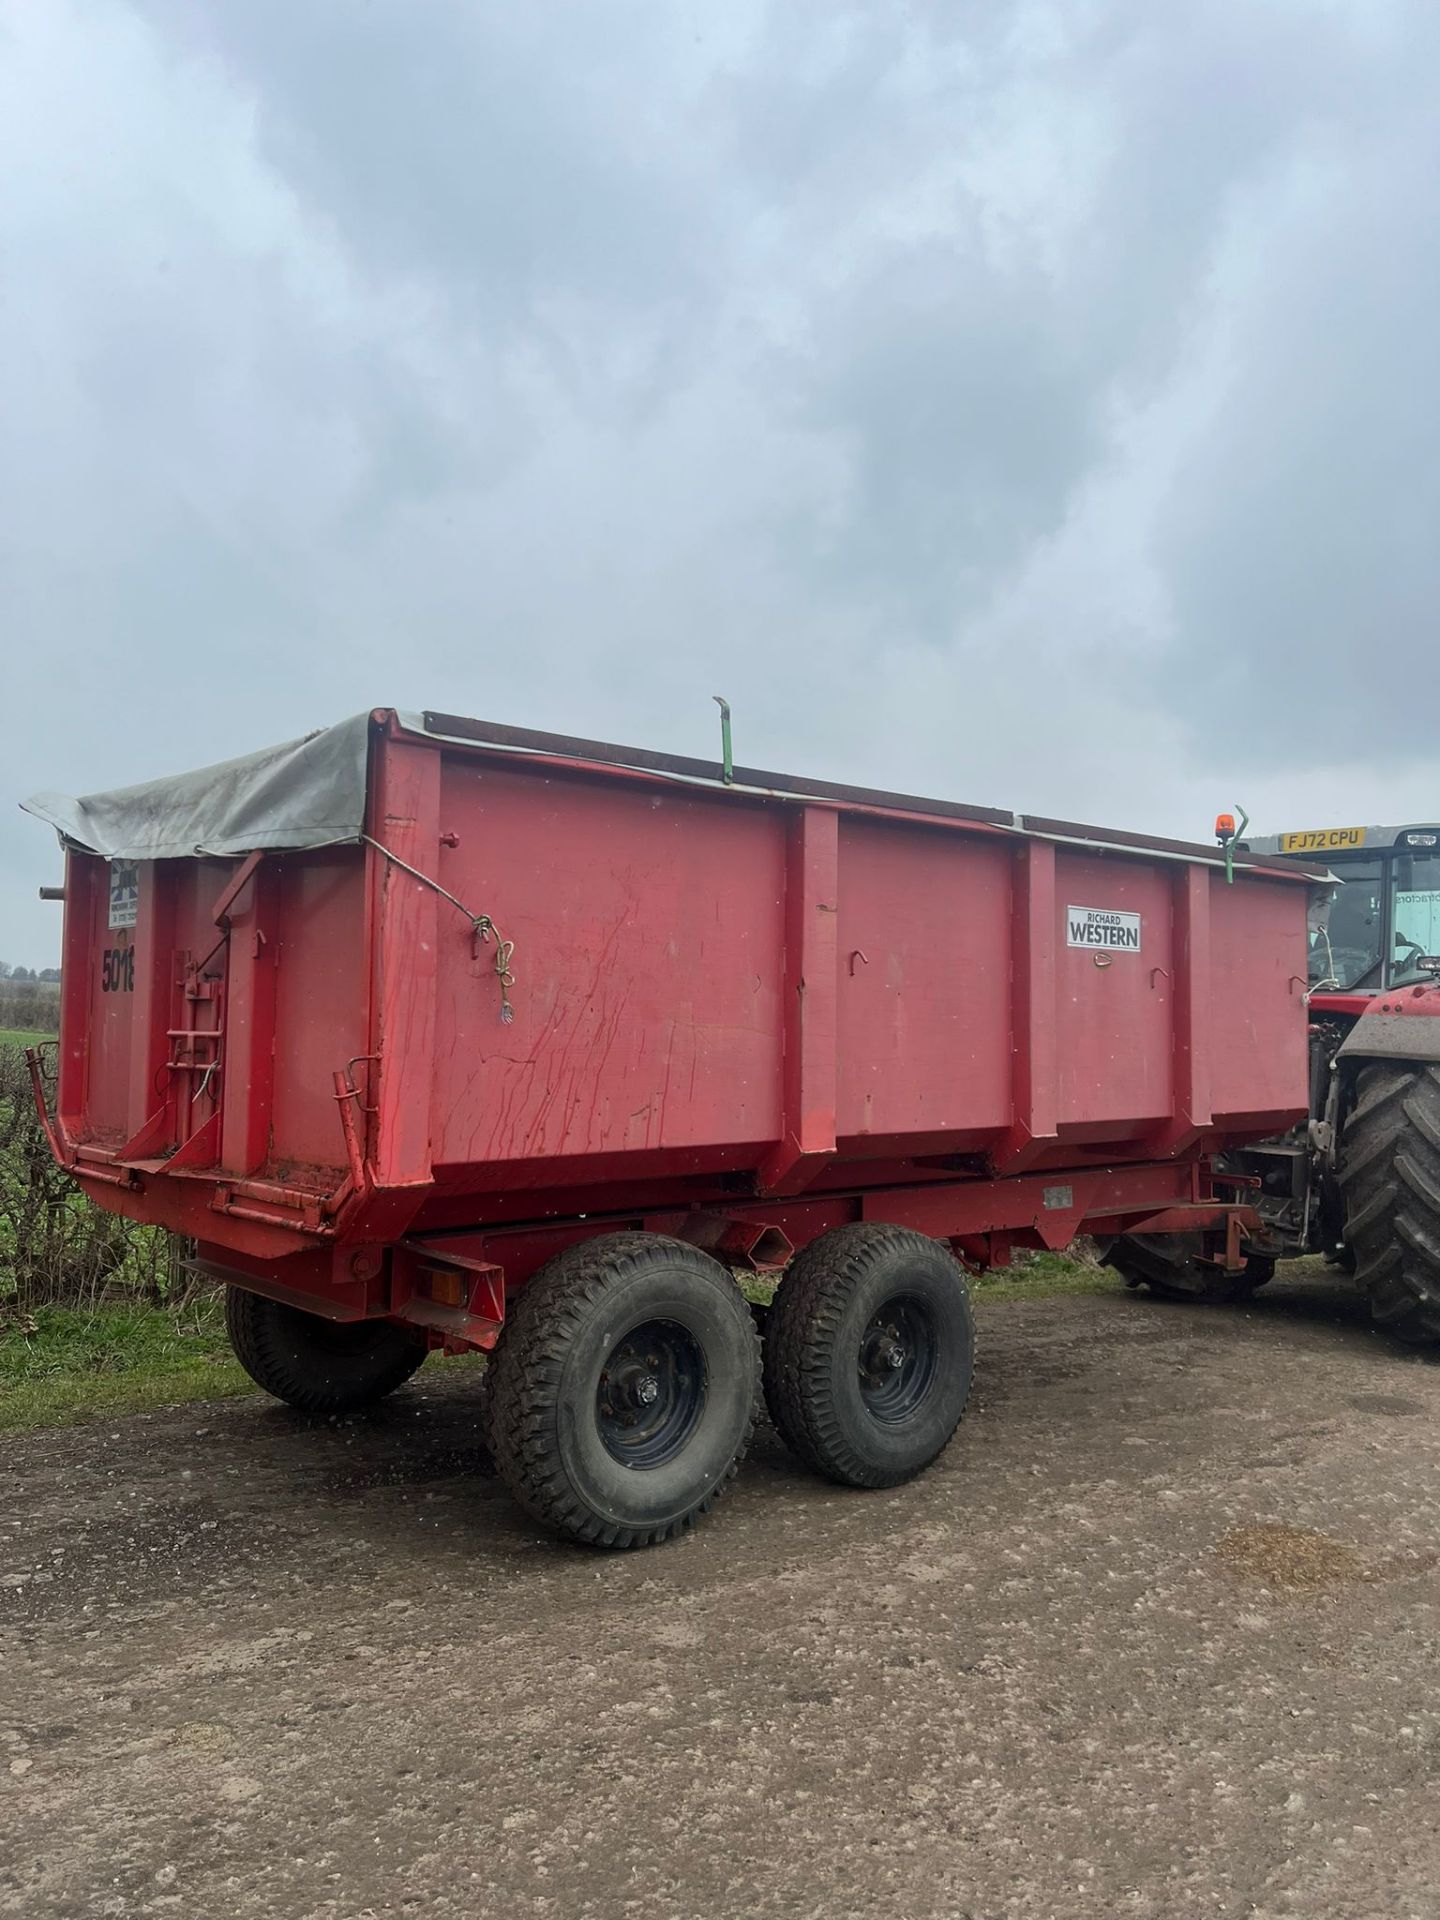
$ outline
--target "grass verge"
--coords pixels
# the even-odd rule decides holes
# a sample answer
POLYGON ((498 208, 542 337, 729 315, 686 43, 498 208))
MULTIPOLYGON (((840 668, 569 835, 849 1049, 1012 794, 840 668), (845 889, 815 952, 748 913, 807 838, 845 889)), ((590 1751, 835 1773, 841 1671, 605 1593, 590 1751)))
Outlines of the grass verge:
POLYGON ((0 1028, 0 1046, 23 1048, 35 1046, 45 1042, 55 1042, 56 1034, 32 1030, 0 1028))
POLYGON ((1018 1258, 1014 1266, 971 1277, 971 1287, 974 1300, 1003 1302, 1067 1296, 1125 1293, 1125 1284, 1114 1269, 1052 1253, 1039 1253, 1018 1258))
MULTIPOLYGON (((258 1392, 230 1352, 218 1296, 198 1299, 179 1311, 120 1304, 101 1305, 89 1311, 47 1306, 0 1322, 0 1432, 69 1425, 91 1418, 258 1392)), ((1052 1254, 1038 1254, 1012 1268, 971 1279, 975 1300, 1000 1302, 1123 1291, 1123 1284, 1112 1271, 1052 1254)), ((748 1296, 764 1302, 773 1289, 753 1280, 744 1286, 748 1296)))
POLYGON ((85 1311, 47 1306, 0 1324, 0 1432, 61 1425, 108 1413, 120 1413, 256 1391, 229 1351, 219 1299, 206 1298, 178 1312, 136 1306, 108 1305, 85 1311))

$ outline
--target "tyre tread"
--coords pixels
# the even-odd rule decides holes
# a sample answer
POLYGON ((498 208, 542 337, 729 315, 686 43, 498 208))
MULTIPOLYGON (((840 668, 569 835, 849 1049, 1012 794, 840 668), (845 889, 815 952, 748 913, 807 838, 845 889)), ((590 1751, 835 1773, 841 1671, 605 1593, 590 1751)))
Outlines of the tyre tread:
MULTIPOLYGON (((281 1314, 298 1314, 302 1323, 306 1316, 271 1299, 230 1284, 225 1295, 225 1325, 232 1349, 245 1372, 265 1391, 299 1411, 320 1415, 337 1415, 361 1410, 389 1394, 411 1377, 427 1357, 427 1346, 419 1339, 397 1339, 389 1365, 378 1365, 364 1383, 325 1380, 298 1360, 283 1336, 281 1314)), ((376 1326, 391 1327, 394 1323, 376 1322, 376 1326)))
POLYGON ((1356 1282, 1368 1297, 1374 1324, 1413 1344, 1440 1342, 1440 1067, 1416 1063, 1391 1064, 1387 1062, 1361 1068, 1356 1102, 1346 1125, 1340 1175, 1347 1216, 1346 1241, 1356 1254, 1356 1282))
MULTIPOLYGON (((920 1469, 887 1473, 866 1462, 846 1440, 831 1385, 829 1360, 852 1289, 877 1252, 922 1248, 932 1254, 940 1244, 908 1228, 857 1223, 831 1230, 805 1248, 789 1267, 771 1307, 764 1346, 764 1380, 767 1405, 778 1433, 804 1465, 837 1484, 877 1489, 902 1483, 920 1469)), ((964 1270, 955 1262, 957 1282, 964 1289, 964 1270)))

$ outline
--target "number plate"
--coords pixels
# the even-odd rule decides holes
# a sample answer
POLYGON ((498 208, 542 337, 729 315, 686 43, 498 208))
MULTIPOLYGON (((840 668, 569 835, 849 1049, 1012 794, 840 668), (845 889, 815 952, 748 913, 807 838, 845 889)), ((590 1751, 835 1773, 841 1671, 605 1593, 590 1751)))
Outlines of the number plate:
POLYGON ((1366 830, 1363 826, 1287 833, 1280 835, 1280 850, 1285 853, 1330 852, 1357 849, 1366 845, 1366 830))

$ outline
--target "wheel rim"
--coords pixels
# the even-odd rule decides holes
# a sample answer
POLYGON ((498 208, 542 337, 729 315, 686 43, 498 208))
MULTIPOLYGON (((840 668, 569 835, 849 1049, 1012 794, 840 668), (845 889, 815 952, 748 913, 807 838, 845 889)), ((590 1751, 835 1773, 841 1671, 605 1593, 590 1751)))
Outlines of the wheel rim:
POLYGON ((674 1458, 689 1441, 699 1421, 705 1398, 707 1375, 704 1351, 691 1333, 677 1322, 654 1320, 635 1327, 614 1346, 602 1367, 596 1397, 596 1424, 604 1446, 615 1459, 634 1470, 653 1470, 674 1458))
POLYGON ((912 1296, 898 1295, 882 1303, 861 1337, 858 1358, 859 1385, 862 1402, 869 1416, 883 1425, 896 1425, 911 1417, 929 1392, 938 1371, 938 1345, 934 1319, 926 1305, 912 1296))

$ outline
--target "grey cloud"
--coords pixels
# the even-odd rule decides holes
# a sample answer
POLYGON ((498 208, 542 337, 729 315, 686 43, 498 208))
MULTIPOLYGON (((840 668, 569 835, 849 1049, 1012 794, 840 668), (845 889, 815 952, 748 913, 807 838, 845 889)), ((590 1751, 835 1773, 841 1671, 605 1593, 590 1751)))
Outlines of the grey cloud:
MULTIPOLYGON (((821 4, 465 6, 422 0, 65 5, 17 13, 0 85, 0 139, 13 141, 0 234, 9 261, 0 378, 10 457, 0 465, 0 608, 18 705, 37 720, 12 749, 12 787, 95 788, 238 752, 383 699, 709 750, 715 687, 731 692, 747 759, 1162 830, 1201 830, 1217 800, 1368 816, 1440 810, 1424 703, 1390 693, 1428 672, 1435 600, 1437 199, 1433 113, 1438 18, 1422 0, 1217 0, 889 9, 821 4), (1390 676, 1355 670, 1356 646, 1390 657, 1390 676)), ((48 959, 53 931, 24 898, 54 864, 33 826, 1 832, 0 955, 48 959)))

